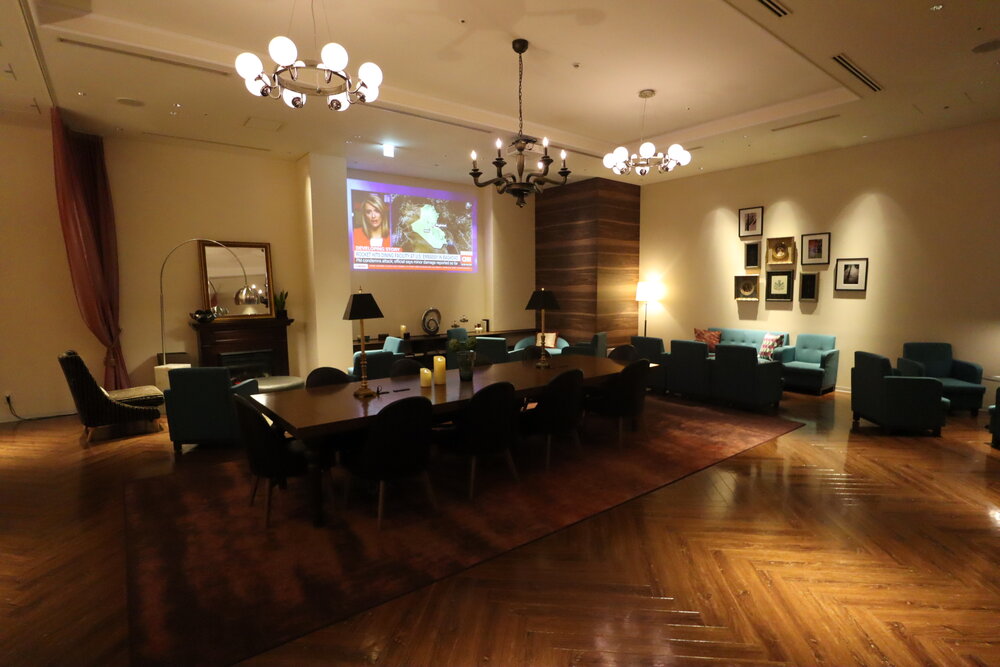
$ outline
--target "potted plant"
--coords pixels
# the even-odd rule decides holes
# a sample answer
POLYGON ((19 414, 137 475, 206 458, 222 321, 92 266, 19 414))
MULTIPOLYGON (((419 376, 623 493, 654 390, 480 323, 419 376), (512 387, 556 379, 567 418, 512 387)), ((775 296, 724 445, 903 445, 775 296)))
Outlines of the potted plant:
POLYGON ((288 292, 283 290, 277 293, 274 297, 274 301, 276 317, 283 319, 287 319, 286 301, 288 296, 288 292))
POLYGON ((469 337, 464 340, 453 338, 448 341, 448 350, 456 355, 457 364, 459 369, 460 380, 465 381, 471 380, 475 363, 475 355, 476 337, 469 337))

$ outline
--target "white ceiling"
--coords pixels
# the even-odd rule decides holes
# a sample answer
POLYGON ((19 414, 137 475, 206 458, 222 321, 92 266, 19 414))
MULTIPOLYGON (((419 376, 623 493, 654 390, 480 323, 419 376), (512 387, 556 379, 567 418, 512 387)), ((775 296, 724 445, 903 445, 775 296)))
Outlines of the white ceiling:
POLYGON ((55 104, 67 111, 72 126, 89 132, 239 147, 290 160, 312 151, 346 156, 351 167, 468 183, 469 150, 488 156, 495 136, 510 137, 517 129, 517 59, 509 42, 519 36, 532 43, 524 57, 525 133, 549 136, 553 145, 569 151, 573 177, 610 176, 599 157, 621 143, 634 150, 641 135, 663 148, 675 140, 693 151, 693 163, 666 176, 622 177, 638 184, 1000 118, 1000 51, 972 52, 975 46, 1000 39, 1000 2, 993 0, 779 0, 790 13, 780 19, 759 0, 566 0, 556 3, 468 0, 366 0, 358 3, 311 0, 5 0, 0 3, 0 66, 0 118, 10 122, 47 122, 47 107, 55 104), (249 95, 231 65, 238 52, 252 50, 268 63, 267 42, 279 32, 295 39, 302 57, 315 57, 325 41, 339 41, 350 51, 352 73, 366 59, 380 64, 385 76, 380 99, 372 105, 332 113, 316 100, 300 110, 249 95), (843 53, 884 89, 874 93, 831 59, 843 53), (641 88, 653 88, 642 132, 641 88), (384 140, 398 145, 395 159, 380 156, 384 140), (120 104, 120 97, 138 101, 142 106, 120 104))

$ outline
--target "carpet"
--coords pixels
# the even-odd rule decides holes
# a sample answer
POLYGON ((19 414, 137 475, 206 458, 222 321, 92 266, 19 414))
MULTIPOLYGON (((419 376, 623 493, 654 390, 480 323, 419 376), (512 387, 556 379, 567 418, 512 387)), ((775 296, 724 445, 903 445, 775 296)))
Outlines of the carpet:
POLYGON ((250 477, 244 461, 178 468, 173 475, 132 481, 126 488, 126 536, 130 643, 134 665, 221 665, 236 662, 465 569, 651 491, 801 426, 781 418, 655 397, 647 400, 645 433, 628 434, 624 448, 615 447, 616 423, 595 416, 586 419, 579 450, 568 442, 555 445, 551 470, 544 470, 544 442, 528 440, 513 453, 522 479, 515 483, 501 460, 480 463, 475 504, 466 499, 467 468, 460 459, 436 461, 431 469, 440 508, 436 514, 428 507, 419 482, 390 485, 383 530, 376 530, 374 498, 356 491, 349 506, 327 494, 328 526, 314 529, 309 520, 304 479, 290 480, 288 491, 275 490, 270 529, 263 528, 263 499, 249 507, 250 477))

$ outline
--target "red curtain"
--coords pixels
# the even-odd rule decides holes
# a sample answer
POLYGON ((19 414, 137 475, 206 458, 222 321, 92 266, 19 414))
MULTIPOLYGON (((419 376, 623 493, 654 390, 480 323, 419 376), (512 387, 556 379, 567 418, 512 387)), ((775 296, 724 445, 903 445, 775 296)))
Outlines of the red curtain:
POLYGON ((104 158, 103 142, 100 137, 73 132, 64 127, 59 109, 53 107, 51 114, 56 194, 70 272, 79 309, 85 323, 106 349, 103 387, 110 389, 129 388, 130 382, 120 344, 119 311, 119 279, 114 215, 104 158))

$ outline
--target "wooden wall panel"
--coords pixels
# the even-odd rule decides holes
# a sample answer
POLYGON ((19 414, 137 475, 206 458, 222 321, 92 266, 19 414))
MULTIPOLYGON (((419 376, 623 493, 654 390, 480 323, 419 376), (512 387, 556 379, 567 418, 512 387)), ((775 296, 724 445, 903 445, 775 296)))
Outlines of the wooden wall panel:
POLYGON ((536 198, 536 285, 554 291, 561 304, 561 311, 546 313, 546 328, 573 342, 589 340, 595 332, 608 331, 610 346, 627 343, 630 336, 636 335, 637 307, 634 296, 639 274, 639 186, 598 178, 594 178, 548 190, 536 198))

